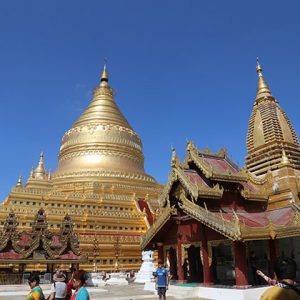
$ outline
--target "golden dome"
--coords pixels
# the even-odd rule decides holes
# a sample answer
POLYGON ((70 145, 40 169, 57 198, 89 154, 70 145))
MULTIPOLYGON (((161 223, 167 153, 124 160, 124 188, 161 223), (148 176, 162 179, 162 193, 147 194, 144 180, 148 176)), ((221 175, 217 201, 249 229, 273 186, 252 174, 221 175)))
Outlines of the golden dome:
POLYGON ((108 83, 108 75, 105 66, 101 78, 100 85, 95 89, 93 99, 88 107, 74 124, 71 129, 66 132, 63 137, 60 149, 58 170, 53 177, 54 181, 61 179, 69 179, 77 181, 89 181, 91 177, 96 178, 103 177, 135 178, 139 180, 155 182, 153 178, 145 174, 144 169, 144 158, 142 150, 142 143, 140 138, 132 128, 119 109, 114 99, 112 90, 108 83))
POLYGON ((253 109, 249 123, 247 139, 247 150, 248 154, 246 158, 246 164, 249 171, 257 175, 265 174, 269 170, 274 170, 279 168, 282 158, 282 152, 286 153, 290 157, 290 161, 295 167, 300 169, 300 163, 299 158, 300 152, 298 139, 296 133, 284 111, 282 110, 277 101, 272 94, 263 76, 261 66, 258 62, 257 67, 258 79, 257 94, 253 109))

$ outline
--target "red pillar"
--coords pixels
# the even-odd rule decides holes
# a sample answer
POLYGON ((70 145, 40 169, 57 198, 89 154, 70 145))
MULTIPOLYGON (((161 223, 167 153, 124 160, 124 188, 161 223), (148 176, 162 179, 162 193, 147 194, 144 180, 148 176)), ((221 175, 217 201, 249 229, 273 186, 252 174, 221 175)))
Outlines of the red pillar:
POLYGON ((157 244, 158 256, 158 261, 162 261, 163 263, 165 262, 164 257, 163 247, 163 243, 158 242, 157 244))
POLYGON ((246 248, 246 247, 245 243, 239 242, 234 242, 234 246, 235 264, 235 273, 236 285, 239 286, 243 286, 248 285, 247 270, 246 248))
POLYGON ((270 259, 270 267, 269 265, 270 275, 273 279, 274 277, 274 266, 277 258, 276 251, 276 241, 272 239, 270 239, 269 242, 270 259))
POLYGON ((208 245, 205 229, 205 227, 202 223, 201 225, 201 240, 202 248, 201 246, 203 265, 203 283, 207 285, 212 284, 212 282, 213 282, 211 269, 209 265, 208 245))
POLYGON ((178 233, 177 236, 177 270, 178 280, 183 282, 184 278, 182 263, 182 249, 181 234, 178 233))

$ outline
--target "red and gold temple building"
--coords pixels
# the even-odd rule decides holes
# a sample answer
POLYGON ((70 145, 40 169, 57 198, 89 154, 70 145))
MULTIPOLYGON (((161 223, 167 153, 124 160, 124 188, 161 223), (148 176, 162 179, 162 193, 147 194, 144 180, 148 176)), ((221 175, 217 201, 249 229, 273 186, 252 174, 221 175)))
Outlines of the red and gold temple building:
POLYGON ((291 123, 270 90, 263 76, 261 66, 257 64, 258 82, 257 93, 248 127, 246 167, 240 169, 228 156, 224 149, 213 155, 209 150, 201 151, 191 142, 187 143, 185 160, 180 161, 173 148, 171 164, 172 168, 168 181, 159 197, 160 213, 142 239, 141 248, 157 250, 159 258, 165 261, 169 266, 173 279, 216 284, 232 284, 242 286, 257 282, 252 267, 260 269, 266 273, 273 274, 272 266, 277 256, 291 256, 300 265, 300 209, 299 205, 300 187, 300 152, 298 139, 291 123))

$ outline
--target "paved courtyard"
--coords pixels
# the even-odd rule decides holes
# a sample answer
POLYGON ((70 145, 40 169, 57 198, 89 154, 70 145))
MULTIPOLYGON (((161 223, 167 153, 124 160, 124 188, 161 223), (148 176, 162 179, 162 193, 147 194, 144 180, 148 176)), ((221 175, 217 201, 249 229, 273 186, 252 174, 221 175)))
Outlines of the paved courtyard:
MULTIPOLYGON (((147 291, 143 290, 144 285, 140 284, 131 284, 127 286, 107 286, 96 288, 93 287, 89 288, 90 296, 91 300, 101 299, 102 300, 140 300, 144 299, 151 300, 157 300, 158 298, 154 293, 147 291)), ((8 299, 11 300, 24 300, 30 288, 26 285, 17 285, 13 286, 3 285, 0 288, 0 300, 8 299)), ((44 291, 46 296, 48 296, 50 289, 50 285, 41 285, 44 291)), ((169 300, 175 300, 176 298, 170 296, 166 298, 169 300)), ((196 299, 200 300, 200 298, 189 298, 192 299, 196 299)))

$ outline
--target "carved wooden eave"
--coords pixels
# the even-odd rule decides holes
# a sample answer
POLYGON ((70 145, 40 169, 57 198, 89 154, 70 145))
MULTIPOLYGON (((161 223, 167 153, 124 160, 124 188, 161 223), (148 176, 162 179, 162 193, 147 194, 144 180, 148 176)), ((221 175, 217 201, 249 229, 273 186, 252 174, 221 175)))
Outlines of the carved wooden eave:
POLYGON ((174 168, 173 170, 175 174, 175 176, 181 184, 183 187, 191 197, 194 201, 195 200, 198 198, 198 189, 196 185, 192 183, 189 179, 185 174, 183 170, 181 169, 174 168))
POLYGON ((187 147, 187 162, 193 162, 203 173, 208 179, 217 181, 234 182, 247 182, 247 176, 244 170, 240 169, 237 173, 227 172, 221 172, 217 170, 210 164, 205 161, 204 156, 208 156, 216 158, 221 158, 227 161, 231 166, 235 164, 229 160, 223 152, 220 154, 215 154, 217 155, 212 154, 202 153, 190 142, 187 147))
POLYGON ((175 174, 174 174, 173 170, 172 170, 169 176, 167 183, 164 187, 161 194, 160 195, 158 199, 159 205, 159 207, 164 207, 168 201, 169 199, 169 195, 172 188, 173 184, 176 180, 175 174))
POLYGON ((202 197, 215 199, 219 199, 222 197, 224 189, 218 184, 217 184, 212 188, 202 186, 198 186, 190 181, 191 180, 187 177, 182 169, 173 167, 167 183, 164 188, 162 193, 159 198, 159 203, 162 208, 169 200, 170 193, 174 183, 178 180, 184 189, 191 197, 194 201, 198 199, 198 197, 202 197))
POLYGON ((278 225, 274 224, 270 219, 268 225, 261 227, 251 227, 242 225, 242 240, 245 241, 256 239, 257 240, 273 239, 293 237, 296 236, 300 236, 300 212, 296 210, 293 217, 287 225, 278 225))
POLYGON ((269 184, 273 182, 273 176, 271 171, 269 171, 264 175, 262 177, 258 177, 255 175, 245 170, 245 171, 247 175, 248 181, 249 181, 254 184, 259 186, 264 185, 265 185, 269 184))
POLYGON ((198 199, 196 198, 203 197, 208 198, 219 199, 222 197, 224 189, 218 184, 217 184, 213 187, 212 188, 203 186, 199 186, 191 182, 191 180, 185 175, 184 170, 180 169, 175 169, 175 172, 179 181, 185 190, 191 197, 194 201, 198 199))
POLYGON ((221 218, 208 210, 198 205, 193 203, 183 196, 182 195, 181 202, 181 209, 187 214, 191 216, 198 221, 206 226, 234 241, 236 240, 240 240, 241 236, 240 223, 238 218, 234 218, 233 220, 227 220, 221 217, 221 218))
POLYGON ((240 194, 247 200, 260 202, 264 202, 268 201, 269 198, 267 194, 263 192, 252 192, 246 189, 241 189, 240 194))
POLYGON ((168 206, 164 208, 160 215, 149 229, 146 234, 141 237, 141 241, 140 243, 141 249, 145 249, 146 246, 150 243, 153 238, 158 232, 166 223, 170 218, 172 214, 174 214, 176 211, 177 210, 173 207, 168 206))

